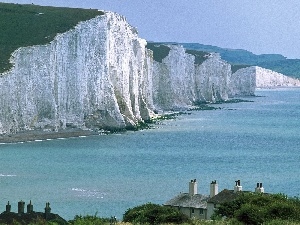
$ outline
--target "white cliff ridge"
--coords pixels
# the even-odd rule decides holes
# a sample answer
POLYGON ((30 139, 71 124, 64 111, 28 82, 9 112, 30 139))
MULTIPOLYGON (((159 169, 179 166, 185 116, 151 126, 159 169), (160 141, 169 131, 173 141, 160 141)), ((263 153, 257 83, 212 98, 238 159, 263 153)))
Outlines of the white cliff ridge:
POLYGON ((261 88, 263 88, 268 87, 266 88, 273 87, 299 87, 300 85, 300 81, 299 79, 295 79, 291 77, 289 77, 271 70, 255 66, 256 74, 256 87, 261 88))
POLYGON ((219 54, 208 54, 202 63, 196 63, 195 56, 186 52, 182 46, 171 44, 169 54, 160 62, 154 61, 152 51, 146 48, 146 41, 138 37, 136 29, 129 25, 123 16, 111 12, 105 12, 105 14, 90 20, 79 23, 74 29, 62 34, 58 34, 52 42, 46 45, 20 48, 13 53, 11 60, 13 66, 11 70, 0 75, 0 134, 7 134, 30 130, 40 130, 55 131, 69 127, 74 128, 97 130, 102 129, 120 129, 134 127, 140 122, 151 119, 154 110, 170 110, 188 108, 196 102, 215 102, 221 100, 227 100, 228 96, 245 95, 253 95, 256 87, 266 85, 278 85, 277 81, 283 82, 295 85, 299 84, 258 67, 251 67, 239 70, 232 75, 230 65, 220 58, 219 54))
POLYGON ((170 51, 167 57, 164 58, 161 63, 159 62, 154 62, 153 79, 153 96, 155 108, 166 110, 189 108, 195 103, 200 102, 214 102, 228 99, 228 84, 231 73, 231 69, 229 64, 220 58, 219 54, 213 53, 206 56, 207 58, 202 64, 195 64, 195 56, 187 53, 183 47, 178 45, 169 45, 170 51))
POLYGON ((254 95, 255 89, 258 88, 264 88, 285 87, 300 87, 300 80, 290 77, 284 75, 280 73, 275 72, 271 70, 263 68, 256 66, 252 66, 237 70, 236 72, 232 74, 230 81, 230 96, 241 96, 254 95))
POLYGON ((54 41, 47 45, 20 48, 14 52, 11 60, 14 65, 11 70, 0 76, 0 90, 1 94, 0 103, 0 133, 14 133, 20 131, 40 128, 55 130, 69 126, 83 128, 111 128, 115 129, 133 126, 143 119, 149 119, 152 107, 151 102, 152 98, 151 85, 151 60, 145 55, 149 53, 145 49, 146 41, 138 37, 136 30, 127 23, 124 17, 107 11, 104 16, 99 16, 91 20, 79 23, 75 28, 65 33, 57 35, 54 41))

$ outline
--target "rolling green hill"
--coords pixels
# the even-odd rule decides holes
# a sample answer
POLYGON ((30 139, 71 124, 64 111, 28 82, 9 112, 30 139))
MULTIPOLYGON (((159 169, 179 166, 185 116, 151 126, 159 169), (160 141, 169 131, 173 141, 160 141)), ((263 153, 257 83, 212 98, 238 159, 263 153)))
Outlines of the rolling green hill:
MULTIPOLYGON (((146 47, 151 50, 153 51, 153 57, 155 61, 160 62, 169 54, 170 49, 167 45, 175 45, 179 44, 179 43, 163 42, 148 42, 146 47)), ((213 48, 204 48, 206 51, 200 49, 196 47, 190 47, 186 48, 186 44, 184 44, 180 43, 182 45, 187 49, 184 51, 187 53, 195 56, 195 64, 201 64, 207 59, 206 56, 209 52, 216 52, 218 51, 213 51, 213 48)), ((231 63, 231 68, 232 72, 236 72, 237 70, 242 68, 249 67, 249 65, 231 63)), ((199 44, 194 44, 197 45, 201 45, 199 44)))
POLYGON ((18 48, 24 46, 28 46, 46 44, 53 40, 57 33, 62 33, 67 31, 74 27, 78 22, 88 20, 97 16, 104 13, 94 9, 87 9, 65 8, 31 5, 0 3, 0 28, 1 32, 0 39, 0 73, 7 70, 11 67, 9 60, 11 53, 18 48))
POLYGON ((179 43, 184 47, 188 49, 201 50, 199 51, 215 52, 220 53, 220 54, 222 58, 230 63, 236 64, 240 64, 253 65, 263 62, 276 61, 284 60, 287 58, 279 54, 268 54, 256 55, 246 50, 240 49, 231 49, 221 48, 216 46, 206 45, 195 43, 179 43))
MULTIPOLYGON (((154 42, 147 42, 147 44, 146 48, 147 48, 153 51, 153 59, 156 61, 161 63, 164 58, 167 57, 170 51, 170 48, 166 45, 164 43, 154 42)), ((195 50, 186 49, 186 53, 190 54, 195 56, 195 62, 196 64, 200 64, 204 61, 206 60, 205 55, 207 55, 207 52, 195 50)))
POLYGON ((277 72, 281 73, 285 75, 297 78, 300 78, 300 59, 285 59, 287 60, 273 61, 258 63, 257 65, 262 67, 265 68, 270 69, 277 72))
POLYGON ((278 72, 288 76, 300 78, 300 59, 289 59, 279 54, 265 54, 257 55, 250 52, 246 50, 238 49, 229 49, 221 48, 216 46, 206 45, 195 43, 178 43, 187 49, 202 51, 211 52, 215 52, 220 53, 221 57, 232 65, 232 70, 233 72, 240 68, 250 66, 258 66, 278 72))

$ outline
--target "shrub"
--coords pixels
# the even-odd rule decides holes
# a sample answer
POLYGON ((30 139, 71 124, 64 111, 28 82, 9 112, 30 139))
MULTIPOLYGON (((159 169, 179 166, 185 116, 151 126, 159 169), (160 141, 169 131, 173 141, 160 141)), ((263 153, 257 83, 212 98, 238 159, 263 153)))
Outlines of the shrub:
POLYGON ((149 203, 143 205, 135 207, 126 211, 123 217, 123 221, 126 222, 136 223, 143 224, 152 224, 173 223, 178 224, 183 223, 189 221, 189 219, 187 216, 175 209, 155 204, 149 203))
POLYGON ((289 198, 282 194, 276 194, 272 195, 270 194, 248 193, 241 193, 234 201, 222 203, 216 210, 214 216, 215 218, 222 217, 237 219, 237 220, 246 224, 254 224, 252 225, 261 224, 268 223, 268 225, 270 221, 279 221, 300 222, 300 202, 298 198, 289 198))
POLYGON ((263 223, 264 221, 264 213, 261 209, 261 207, 255 205, 249 204, 244 204, 243 206, 234 213, 237 220, 249 225, 258 225, 263 223))
POLYGON ((112 218, 102 218, 95 216, 97 215, 91 216, 92 215, 87 215, 85 216, 75 216, 74 220, 69 221, 69 224, 74 225, 100 225, 111 224, 109 223, 114 222, 112 223, 113 225, 115 221, 116 220, 112 221, 112 218))

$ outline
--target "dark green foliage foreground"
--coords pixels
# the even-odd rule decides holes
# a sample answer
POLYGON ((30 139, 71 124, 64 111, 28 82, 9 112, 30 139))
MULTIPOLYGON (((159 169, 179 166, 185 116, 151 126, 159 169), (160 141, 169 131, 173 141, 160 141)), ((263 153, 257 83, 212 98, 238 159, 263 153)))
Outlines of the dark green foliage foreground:
POLYGON ((154 224, 171 223, 178 224, 186 222, 189 220, 187 216, 178 211, 178 210, 159 205, 150 203, 149 203, 129 209, 125 212, 123 219, 124 222, 128 222, 142 224, 154 224))
POLYGON ((264 224, 287 224, 283 221, 289 222, 300 223, 300 200, 297 198, 288 198, 284 195, 280 194, 271 195, 271 194, 244 193, 243 193, 237 198, 233 201, 221 204, 218 208, 215 213, 215 217, 225 217, 229 218, 234 219, 245 224, 253 225, 264 224))
POLYGON ((117 221, 113 218, 102 218, 95 216, 97 215, 92 216, 86 215, 88 216, 75 216, 74 220, 69 221, 69 224, 72 225, 100 225, 111 224, 115 224, 117 221))
POLYGON ((104 13, 97 10, 87 9, 61 8, 57 7, 49 7, 33 5, 10 4, 4 3, 0 3, 0 27, 1 31, 0 40, 0 72, 4 72, 10 68, 9 59, 12 52, 20 47, 46 44, 53 40, 57 33, 62 33, 67 31, 74 27, 78 22, 87 20, 93 18, 98 15, 102 15, 104 13))

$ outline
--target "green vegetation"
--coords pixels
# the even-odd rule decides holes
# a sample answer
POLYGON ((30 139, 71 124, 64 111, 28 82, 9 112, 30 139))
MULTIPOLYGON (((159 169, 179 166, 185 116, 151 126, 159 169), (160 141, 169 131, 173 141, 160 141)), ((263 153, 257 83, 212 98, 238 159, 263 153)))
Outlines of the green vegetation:
POLYGON ((231 99, 225 100, 221 100, 214 103, 212 104, 217 104, 230 103, 234 103, 249 102, 254 102, 254 101, 242 99, 233 98, 231 99))
POLYGON ((297 78, 300 78, 300 59, 287 59, 285 60, 275 61, 259 63, 257 65, 283 74, 286 75, 297 78))
POLYGON ((255 65, 262 62, 267 62, 285 60, 287 58, 279 54, 263 54, 259 55, 253 54, 253 53, 246 50, 240 49, 235 49, 221 48, 216 46, 206 45, 195 43, 179 43, 182 45, 187 49, 200 50, 198 51, 215 52, 220 53, 221 57, 225 60, 232 64, 243 65, 255 65))
POLYGON ((143 205, 135 207, 126 211, 123 217, 123 221, 126 222, 130 222, 136 224, 159 224, 168 223, 181 224, 190 220, 187 216, 175 209, 155 204, 149 203, 143 205))
POLYGON ((216 210, 212 220, 206 220, 190 219, 185 215, 176 209, 156 204, 150 203, 145 204, 126 210, 123 216, 123 221, 117 221, 115 217, 106 218, 98 217, 97 214, 92 216, 88 215, 84 216, 75 216, 74 219, 67 222, 61 221, 47 221, 41 218, 34 219, 30 222, 15 221, 9 224, 18 225, 28 224, 35 225, 117 225, 144 225, 159 225, 157 224, 170 225, 180 224, 183 225, 260 225, 300 225, 300 202, 299 198, 289 198, 282 194, 269 194, 246 192, 242 192, 239 196, 232 201, 220 204, 216 210))
POLYGON ((236 72, 238 69, 250 66, 258 66, 278 72, 291 77, 300 78, 300 59, 288 59, 282 55, 278 54, 265 54, 257 55, 250 52, 246 50, 240 49, 233 49, 221 48, 216 46, 206 45, 195 43, 177 43, 183 45, 184 48, 191 50, 203 51, 208 52, 215 52, 220 53, 222 59, 226 60, 228 62, 232 65, 232 72, 236 72))
POLYGON ((258 225, 259 224, 288 224, 288 222, 295 223, 300 223, 300 200, 297 198, 288 198, 287 196, 280 194, 269 194, 247 193, 243 193, 234 200, 230 202, 226 202, 220 205, 215 212, 214 218, 218 218, 227 217, 225 218, 236 220, 244 224, 258 225))
POLYGON ((20 47, 36 45, 42 45, 48 43, 53 40, 57 33, 62 33, 68 31, 81 21, 87 20, 95 17, 98 15, 103 15, 103 12, 93 9, 85 9, 65 8, 31 5, 12 4, 0 3, 0 26, 1 30, 0 41, 0 73, 8 70, 11 66, 9 59, 13 51, 20 47))
POLYGON ((92 216, 88 215, 84 216, 75 216, 75 218, 73 220, 69 221, 69 225, 101 225, 112 224, 116 224, 117 222, 117 220, 113 217, 109 218, 105 218, 97 217, 97 215, 92 216))
POLYGON ((170 48, 167 46, 161 43, 158 43, 148 42, 146 48, 147 48, 153 51, 153 59, 156 61, 161 63, 164 58, 167 57, 170 51, 170 48))
POLYGON ((253 102, 253 101, 242 99, 238 99, 234 98, 232 99, 216 101, 215 103, 212 103, 204 101, 196 101, 193 103, 194 107, 189 109, 189 111, 193 111, 208 110, 214 110, 221 109, 221 107, 215 107, 211 105, 218 104, 234 103, 247 102, 253 102))
POLYGON ((128 126, 124 128, 117 128, 105 127, 102 133, 106 134, 121 133, 128 131, 136 131, 146 129, 151 129, 153 128, 153 124, 157 124, 164 120, 168 120, 175 119, 179 116, 182 115, 190 114, 191 113, 183 112, 175 112, 173 113, 169 113, 163 114, 151 119, 143 121, 139 121, 135 126, 128 126))
POLYGON ((202 102, 195 102, 194 105, 194 107, 189 109, 189 111, 194 111, 209 110, 213 110, 222 109, 219 107, 217 108, 210 105, 210 103, 202 102))
POLYGON ((249 65, 234 64, 231 64, 231 69, 232 73, 234 73, 238 70, 240 69, 249 67, 249 65))
POLYGON ((190 50, 186 49, 185 52, 187 53, 195 56, 195 64, 201 64, 207 59, 206 55, 209 53, 206 52, 194 50, 190 50))
MULTIPOLYGON (((168 43, 152 42, 148 42, 146 48, 147 48, 153 51, 153 59, 156 61, 161 63, 164 58, 167 57, 170 51, 170 48, 166 45, 170 45, 175 44, 176 46, 176 43, 168 43)), ((207 59, 206 56, 208 53, 203 51, 186 49, 185 52, 187 53, 195 56, 195 64, 201 64, 207 59)))

